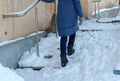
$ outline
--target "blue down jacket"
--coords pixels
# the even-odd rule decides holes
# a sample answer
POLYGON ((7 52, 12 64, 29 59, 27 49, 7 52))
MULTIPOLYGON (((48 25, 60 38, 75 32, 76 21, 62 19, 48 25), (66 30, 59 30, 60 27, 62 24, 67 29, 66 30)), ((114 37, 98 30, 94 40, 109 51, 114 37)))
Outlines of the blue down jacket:
MULTIPOLYGON (((83 14, 81 5, 80 0, 58 0, 58 5, 57 9, 58 7, 57 12, 57 25, 59 36, 67 36, 71 35, 76 32, 79 28, 78 23, 78 16, 81 17, 83 17, 83 14)), ((42 0, 45 2, 50 3, 54 1, 55 0, 42 0)))

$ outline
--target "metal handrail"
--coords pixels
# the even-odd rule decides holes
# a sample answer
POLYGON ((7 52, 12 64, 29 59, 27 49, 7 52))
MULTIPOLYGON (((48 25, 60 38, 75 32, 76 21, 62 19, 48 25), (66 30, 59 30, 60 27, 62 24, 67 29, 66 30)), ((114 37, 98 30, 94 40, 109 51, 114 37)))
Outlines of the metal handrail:
POLYGON ((95 17, 97 17, 97 7, 98 5, 98 18, 99 16, 99 11, 100 7, 99 9, 99 3, 102 1, 100 0, 93 0, 92 2, 96 3, 95 4, 95 17), (98 3, 98 4, 97 4, 97 3, 98 3))
POLYGON ((15 17, 21 17, 27 14, 33 7, 37 5, 37 2, 38 4, 40 0, 36 0, 33 2, 34 3, 29 6, 29 7, 22 11, 11 13, 4 13, 3 16, 4 18, 15 17))

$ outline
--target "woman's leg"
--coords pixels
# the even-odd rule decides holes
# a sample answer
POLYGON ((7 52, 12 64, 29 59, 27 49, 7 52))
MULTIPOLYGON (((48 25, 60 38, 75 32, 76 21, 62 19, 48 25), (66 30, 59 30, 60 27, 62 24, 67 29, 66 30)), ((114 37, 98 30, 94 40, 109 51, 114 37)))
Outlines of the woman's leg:
POLYGON ((62 36, 60 42, 60 50, 61 54, 66 54, 66 48, 67 40, 67 36, 62 36))
POLYGON ((70 35, 68 45, 71 44, 73 44, 74 45, 76 34, 75 32, 74 34, 70 35))
POLYGON ((62 36, 60 42, 60 49, 61 55, 60 53, 61 61, 61 65, 62 67, 66 66, 66 65, 68 62, 66 55, 66 48, 67 40, 67 36, 62 36))
POLYGON ((76 34, 75 32, 74 34, 70 35, 68 45, 67 49, 68 51, 68 55, 72 55, 75 51, 73 48, 75 40, 76 34))

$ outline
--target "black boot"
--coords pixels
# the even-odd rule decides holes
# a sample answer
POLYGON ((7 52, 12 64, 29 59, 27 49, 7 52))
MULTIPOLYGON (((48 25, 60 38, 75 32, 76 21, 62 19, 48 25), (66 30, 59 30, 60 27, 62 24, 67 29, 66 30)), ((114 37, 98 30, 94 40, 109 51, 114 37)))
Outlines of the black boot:
POLYGON ((68 60, 66 56, 66 54, 62 54, 60 55, 61 59, 61 66, 64 67, 65 67, 68 62, 68 60))
POLYGON ((67 51, 68 49, 68 54, 69 56, 73 54, 75 51, 75 49, 73 49, 73 44, 68 44, 67 51))

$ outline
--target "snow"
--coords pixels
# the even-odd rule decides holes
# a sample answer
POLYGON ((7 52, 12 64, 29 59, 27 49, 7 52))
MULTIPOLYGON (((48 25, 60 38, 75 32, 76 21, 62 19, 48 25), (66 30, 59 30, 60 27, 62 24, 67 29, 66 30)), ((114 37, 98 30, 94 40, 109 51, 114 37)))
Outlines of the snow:
MULTIPOLYGON (((96 20, 96 18, 92 18, 92 19, 84 21, 82 26, 79 27, 81 31, 82 30, 87 30, 85 29, 90 30, 94 30, 92 29, 97 30, 119 30, 120 28, 120 24, 118 23, 96 23, 97 18, 96 20)), ((116 20, 120 20, 120 11, 118 15, 116 18, 100 18, 99 22, 100 21, 103 22, 107 22, 116 20)))
POLYGON ((36 66, 37 64, 35 63, 38 63, 39 66, 46 66, 40 71, 34 71, 31 69, 26 69, 22 70, 20 69, 16 70, 18 73, 26 79, 26 81, 35 81, 33 80, 40 81, 38 80, 45 81, 86 81, 119 81, 120 76, 117 76, 113 74, 114 65, 116 58, 114 57, 118 54, 120 54, 119 52, 120 48, 119 45, 120 37, 118 37, 120 33, 118 30, 113 30, 111 31, 108 30, 104 31, 96 31, 80 32, 82 31, 77 32, 77 37, 75 45, 76 51, 74 55, 70 57, 68 57, 69 61, 69 64, 64 68, 59 69, 57 68, 53 68, 54 66, 56 67, 60 67, 59 50, 56 50, 60 47, 58 46, 59 42, 59 38, 57 39, 54 34, 50 34, 47 38, 43 38, 39 44, 40 46, 40 55, 41 61, 40 59, 36 59, 35 58, 39 58, 36 55, 35 50, 34 52, 32 47, 32 52, 28 53, 26 52, 22 59, 19 63, 23 64, 24 65, 36 66), (46 59, 42 58, 46 55, 54 55, 53 58, 50 59, 46 59), (33 56, 35 56, 34 58, 35 60, 38 60, 38 62, 34 61, 32 57, 33 56), (31 58, 32 60, 29 59, 31 58), (24 60, 26 59, 27 61, 24 60), (31 56, 29 56, 30 54, 31 56), (32 53, 33 52, 35 53, 32 53), (44 63, 41 63, 42 62, 44 63), (27 64, 24 64, 25 63, 27 64), (28 76, 25 76, 26 75, 28 76))
POLYGON ((58 61, 61 59, 58 59, 59 52, 58 54, 59 50, 58 51, 59 46, 59 37, 58 40, 55 36, 55 34, 53 35, 52 33, 53 36, 50 35, 46 38, 41 38, 41 41, 39 43, 39 47, 40 53, 39 51, 40 57, 38 58, 36 54, 37 54, 36 51, 36 47, 32 48, 30 51, 29 53, 29 51, 25 52, 23 56, 21 57, 21 61, 19 61, 19 65, 22 67, 23 66, 51 66, 58 65, 58 61), (44 59, 45 56, 49 56, 47 55, 53 55, 53 58, 55 59, 44 59), (52 62, 50 63, 54 65, 50 65, 49 61, 50 62, 52 62), (50 43, 46 43, 49 41, 50 41, 50 43), (56 59, 56 64, 54 63, 55 61, 56 59), (53 47, 51 47, 52 44, 53 47))
MULTIPOLYGON (((94 18, 90 20, 86 20, 82 26, 80 26, 80 30, 114 30, 118 29, 119 31, 120 24, 116 23, 96 23, 96 20, 98 19, 94 19, 94 18)), ((98 21, 106 22, 115 20, 119 20, 120 18, 120 17, 116 17, 118 18, 102 18, 98 21)))
MULTIPOLYGON (((83 31, 78 31, 77 34, 74 49, 75 47, 75 52, 72 56, 68 57, 69 62, 67 66, 63 68, 60 65, 60 51, 59 47, 60 39, 59 37, 56 37, 56 35, 52 33, 49 33, 47 38, 42 38, 40 42, 39 43, 40 57, 37 57, 36 48, 36 46, 34 47, 29 51, 25 52, 20 61, 19 62, 19 66, 21 67, 25 66, 26 67, 32 66, 37 67, 41 67, 45 66, 39 71, 34 71, 33 69, 29 68, 23 69, 19 69, 15 70, 16 72, 17 73, 25 79, 25 81, 119 81, 120 76, 114 74, 113 71, 116 70, 120 70, 120 59, 119 61, 120 55, 120 51, 119 53, 120 47, 119 48, 120 44, 120 25, 119 23, 111 24, 99 24, 95 22, 95 19, 90 19, 92 20, 85 20, 83 25, 81 26, 80 30, 83 28, 83 29, 87 29, 89 30, 97 28, 98 30, 101 29, 103 30, 101 31, 87 31, 83 32, 83 31), (50 58, 44 58, 47 56, 54 56, 50 58)), ((112 18, 115 19, 119 19, 119 15, 117 18, 112 18)), ((108 18, 104 20, 110 20, 108 18)))
POLYGON ((3 67, 0 63, 0 81, 24 81, 24 79, 18 75, 13 71, 8 68, 3 67))
MULTIPOLYGON (((40 70, 34 70, 30 68, 26 68, 22 69, 19 68, 13 71, 23 78, 24 78, 25 81, 119 81, 120 76, 114 74, 113 71, 116 70, 120 70, 120 44, 120 23, 108 23, 110 24, 95 23, 96 19, 93 19, 89 20, 85 20, 83 24, 83 25, 80 26, 80 30, 77 33, 75 43, 74 49, 75 47, 75 53, 71 56, 67 56, 69 61, 69 62, 66 67, 61 67, 60 62, 60 50, 59 45, 60 41, 60 37, 55 37, 57 36, 53 33, 49 33, 47 38, 41 38, 40 42, 39 43, 39 51, 40 57, 37 57, 36 48, 36 46, 32 48, 31 49, 30 51, 26 51, 23 55, 18 63, 20 67, 27 67, 31 66, 36 67, 45 67, 40 70), (101 31, 80 31, 85 29, 90 30, 99 30, 101 31), (48 56, 53 56, 50 58, 45 58, 48 56)), ((4 74, 4 70, 2 70, 2 68, 7 70, 5 72, 7 72, 11 74, 11 77, 14 77, 15 79, 14 72, 13 74, 10 72, 12 71, 7 68, 7 69, 1 65, 0 66, 0 81, 8 81, 8 80, 6 77, 7 80, 1 80, 1 77, 5 77, 4 74)), ((120 19, 120 13, 119 16, 116 18, 105 18, 101 21, 118 20, 120 19)), ((21 79, 17 78, 17 81, 23 81, 23 79, 19 80, 21 79)), ((14 80, 10 80, 9 78, 9 81, 16 81, 16 79, 14 80)))

